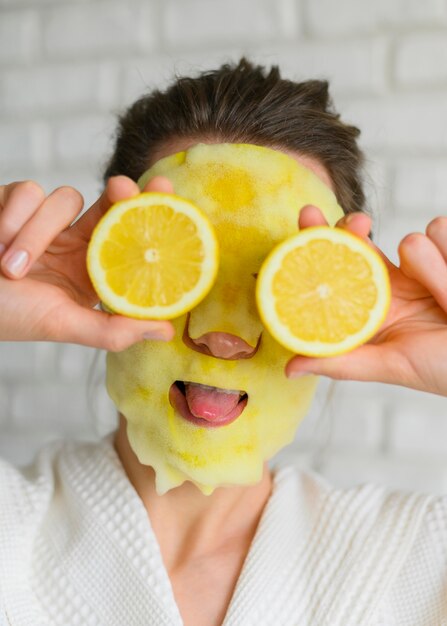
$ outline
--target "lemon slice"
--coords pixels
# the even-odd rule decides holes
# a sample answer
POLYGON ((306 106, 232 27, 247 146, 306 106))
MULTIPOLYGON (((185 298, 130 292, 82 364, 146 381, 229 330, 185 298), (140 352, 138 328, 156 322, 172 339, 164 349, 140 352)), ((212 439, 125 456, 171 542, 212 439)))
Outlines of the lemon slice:
POLYGON ((105 308, 127 316, 144 319, 172 319, 192 309, 206 296, 215 281, 218 265, 218 242, 213 228, 207 217, 194 205, 188 201, 172 194, 151 192, 141 194, 113 205, 98 223, 92 234, 87 253, 87 269, 93 285, 105 308))
POLYGON ((331 356, 349 351, 365 342, 375 334, 385 318, 390 304, 390 286, 387 268, 378 254, 367 244, 359 238, 339 228, 322 226, 307 228, 276 246, 263 263, 258 276, 256 288, 256 299, 262 321, 273 337, 286 348, 296 353, 311 356, 331 356))

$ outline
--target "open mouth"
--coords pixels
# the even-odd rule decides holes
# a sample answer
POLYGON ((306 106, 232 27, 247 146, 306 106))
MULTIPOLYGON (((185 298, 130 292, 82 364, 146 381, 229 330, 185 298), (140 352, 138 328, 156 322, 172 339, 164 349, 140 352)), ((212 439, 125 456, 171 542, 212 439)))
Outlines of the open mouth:
POLYGON ((216 427, 226 425, 237 419, 243 411, 248 401, 248 396, 245 391, 224 389, 186 381, 175 381, 171 386, 169 392, 169 400, 174 409, 185 419, 197 425, 204 427, 216 427))

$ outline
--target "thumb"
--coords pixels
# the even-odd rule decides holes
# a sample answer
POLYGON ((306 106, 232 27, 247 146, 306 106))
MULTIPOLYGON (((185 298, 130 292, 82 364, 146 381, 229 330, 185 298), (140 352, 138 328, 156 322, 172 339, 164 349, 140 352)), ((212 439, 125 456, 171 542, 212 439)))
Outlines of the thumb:
POLYGON ((121 351, 140 341, 147 339, 168 341, 174 337, 174 329, 171 323, 167 321, 161 321, 139 320, 95 310, 87 309, 74 303, 64 311, 61 322, 58 326, 58 336, 48 338, 58 341, 78 344, 102 349, 114 352, 121 351))
POLYGON ((312 374, 326 376, 333 379, 340 380, 387 382, 387 364, 391 359, 384 358, 383 350, 380 346, 366 344, 340 356, 328 357, 307 357, 298 355, 292 358, 286 365, 286 374, 288 378, 295 378, 307 374, 312 374))

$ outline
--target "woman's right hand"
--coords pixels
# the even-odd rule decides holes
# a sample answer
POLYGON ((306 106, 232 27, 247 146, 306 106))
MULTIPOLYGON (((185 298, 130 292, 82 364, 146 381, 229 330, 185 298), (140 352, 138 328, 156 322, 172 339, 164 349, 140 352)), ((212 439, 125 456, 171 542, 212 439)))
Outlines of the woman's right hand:
MULTIPOLYGON (((80 193, 71 187, 60 187, 47 196, 38 184, 29 181, 12 183, 0 187, 0 340, 15 341, 51 341, 75 343, 113 351, 120 351, 143 339, 171 339, 174 333, 172 324, 166 321, 137 320, 92 309, 99 302, 86 270, 86 253, 91 234, 97 222, 114 202, 137 195, 140 191, 135 182, 124 176, 116 176, 109 180, 104 192, 84 215, 71 225, 82 209, 83 199, 80 193)), ((159 177, 146 186, 145 191, 173 191, 169 181, 159 177)))

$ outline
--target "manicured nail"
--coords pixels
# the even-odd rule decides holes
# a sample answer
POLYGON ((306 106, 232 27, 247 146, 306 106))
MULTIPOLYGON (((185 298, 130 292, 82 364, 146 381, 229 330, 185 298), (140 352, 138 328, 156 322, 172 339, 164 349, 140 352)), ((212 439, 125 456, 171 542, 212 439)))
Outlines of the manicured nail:
POLYGON ((20 250, 13 253, 11 257, 5 263, 6 267, 10 273, 15 276, 20 276, 23 270, 27 264, 29 260, 29 253, 23 250, 20 250))

